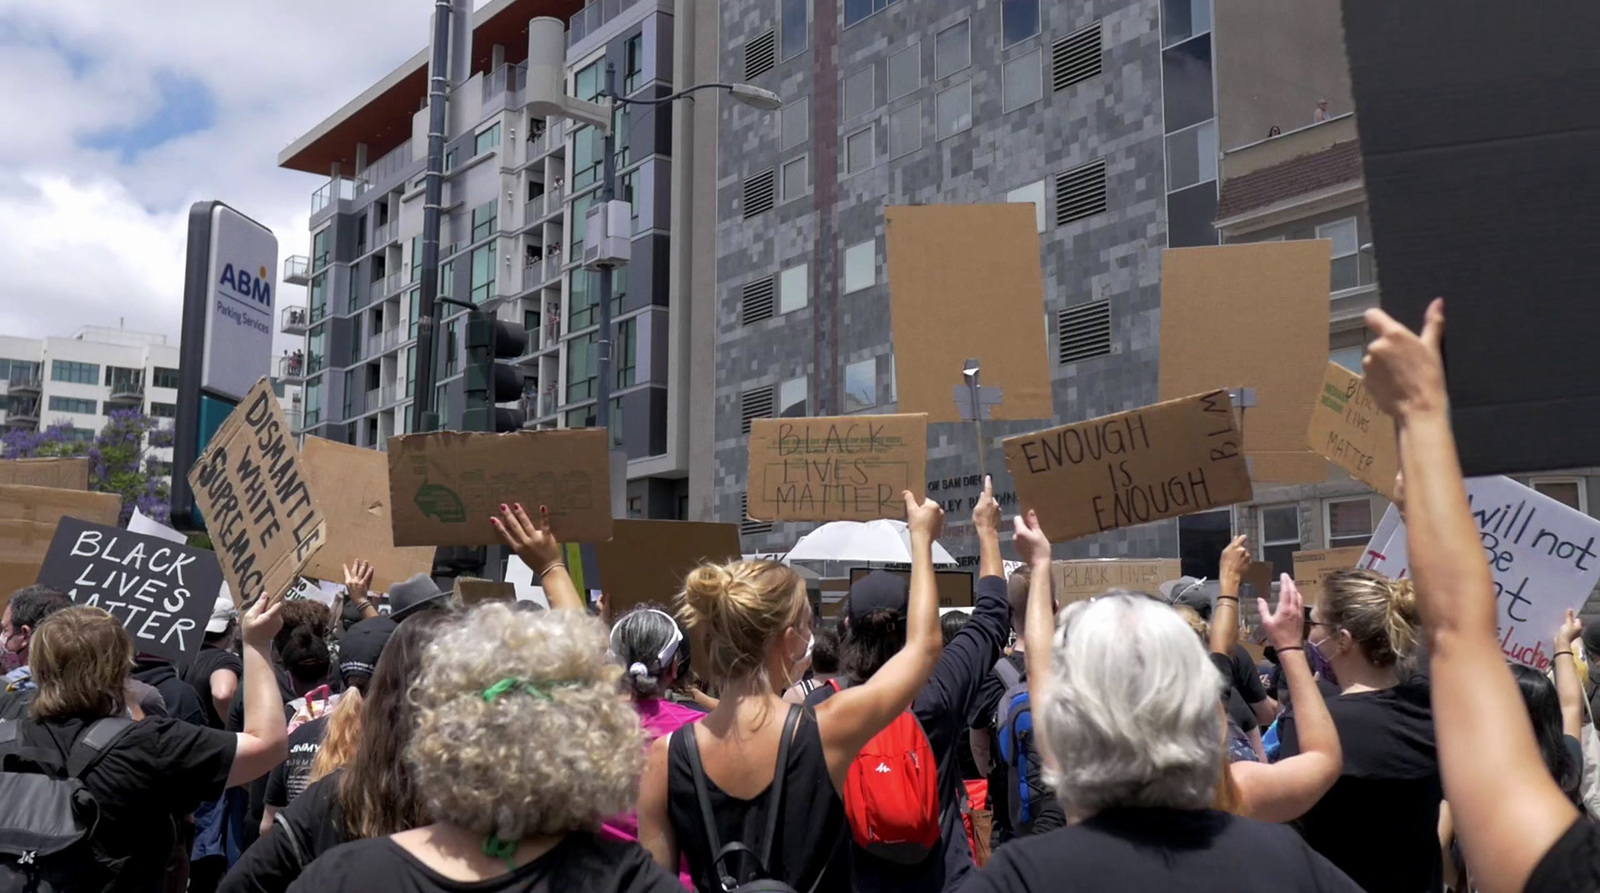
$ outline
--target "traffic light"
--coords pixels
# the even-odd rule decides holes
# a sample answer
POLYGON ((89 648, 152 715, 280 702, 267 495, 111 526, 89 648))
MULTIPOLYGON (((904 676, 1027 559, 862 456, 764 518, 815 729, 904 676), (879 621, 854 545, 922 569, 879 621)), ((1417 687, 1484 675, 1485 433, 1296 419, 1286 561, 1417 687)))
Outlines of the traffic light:
POLYGON ((474 310, 469 317, 467 332, 466 406, 463 416, 463 431, 502 432, 521 430, 524 420, 523 410, 499 408, 496 404, 517 401, 523 396, 524 374, 514 362, 506 363, 501 360, 515 360, 523 354, 527 341, 526 331, 480 310, 474 310))

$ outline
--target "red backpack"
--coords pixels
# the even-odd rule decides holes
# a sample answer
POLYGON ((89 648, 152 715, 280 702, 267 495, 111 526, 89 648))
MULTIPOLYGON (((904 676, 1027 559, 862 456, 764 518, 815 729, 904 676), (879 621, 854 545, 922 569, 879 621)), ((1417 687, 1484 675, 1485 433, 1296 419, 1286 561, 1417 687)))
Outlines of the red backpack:
MULTIPOLYGON (((936 760, 926 736, 914 714, 908 709, 865 744, 851 765, 847 775, 844 796, 845 811, 857 846, 873 855, 903 864, 919 864, 938 846, 941 834, 936 760)), ((837 680, 828 680, 836 692, 841 689, 837 680)))

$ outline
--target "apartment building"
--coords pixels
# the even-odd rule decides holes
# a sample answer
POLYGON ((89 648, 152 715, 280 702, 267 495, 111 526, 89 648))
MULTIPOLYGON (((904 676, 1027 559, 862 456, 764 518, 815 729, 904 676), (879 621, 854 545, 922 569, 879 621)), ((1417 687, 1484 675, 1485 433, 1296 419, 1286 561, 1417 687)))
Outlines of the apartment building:
MULTIPOLYGON (((474 12, 463 2, 454 14, 438 294, 482 307, 527 329, 522 406, 532 429, 593 425, 597 399, 598 273, 581 268, 585 213, 598 197, 603 154, 595 128, 531 116, 524 108, 529 19, 548 15, 570 21, 565 60, 569 93, 590 100, 601 92, 606 61, 615 66, 618 93, 635 98, 671 93, 673 20, 671 0, 608 0, 585 6, 575 0, 493 0, 474 12)), ((383 450, 389 436, 408 432, 415 387, 416 356, 426 135, 426 48, 283 150, 280 166, 329 177, 311 196, 311 255, 286 260, 285 281, 306 287, 305 303, 283 309, 282 331, 305 336, 305 347, 279 358, 280 374, 305 386, 303 431, 314 435, 383 450)), ((667 264, 670 200, 672 108, 619 111, 616 124, 618 197, 633 204, 632 260, 613 274, 614 360, 611 425, 614 443, 628 455, 628 514, 640 517, 683 517, 686 500, 686 458, 667 441, 685 401, 669 381, 670 323, 667 264)), ((463 405, 466 311, 440 304, 435 405, 446 427, 459 428, 463 405)))

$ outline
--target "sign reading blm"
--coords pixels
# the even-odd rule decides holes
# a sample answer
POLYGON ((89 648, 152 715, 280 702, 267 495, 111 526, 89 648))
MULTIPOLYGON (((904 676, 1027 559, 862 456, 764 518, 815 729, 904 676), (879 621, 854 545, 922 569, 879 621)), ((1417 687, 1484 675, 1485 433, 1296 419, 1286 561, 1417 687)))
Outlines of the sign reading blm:
POLYGON ((1251 499, 1252 487, 1228 392, 1214 391, 1007 439, 1002 444, 1022 510, 1035 510, 1046 536, 1057 542, 1229 505, 1251 499))
POLYGON ((204 627, 224 579, 216 554, 162 539, 68 517, 60 519, 37 581, 65 593, 78 605, 99 607, 120 621, 133 641, 135 651, 163 656, 183 665, 200 651, 204 627))
POLYGON ((927 443, 927 415, 916 414, 752 420, 749 439, 748 516, 757 520, 792 521, 868 520, 905 517, 904 490, 922 494, 925 478, 927 443))

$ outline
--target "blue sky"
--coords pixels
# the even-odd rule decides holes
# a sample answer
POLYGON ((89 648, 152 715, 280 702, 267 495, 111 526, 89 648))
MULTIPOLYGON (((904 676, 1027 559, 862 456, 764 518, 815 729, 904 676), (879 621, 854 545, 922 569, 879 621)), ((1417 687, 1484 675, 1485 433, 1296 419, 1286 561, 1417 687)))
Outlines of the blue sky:
POLYGON ((143 152, 158 148, 173 139, 212 128, 216 123, 216 101, 210 89, 199 78, 175 72, 162 71, 153 74, 154 86, 159 96, 158 105, 143 118, 129 125, 111 128, 85 137, 81 142, 85 148, 117 151, 125 164, 143 152))

